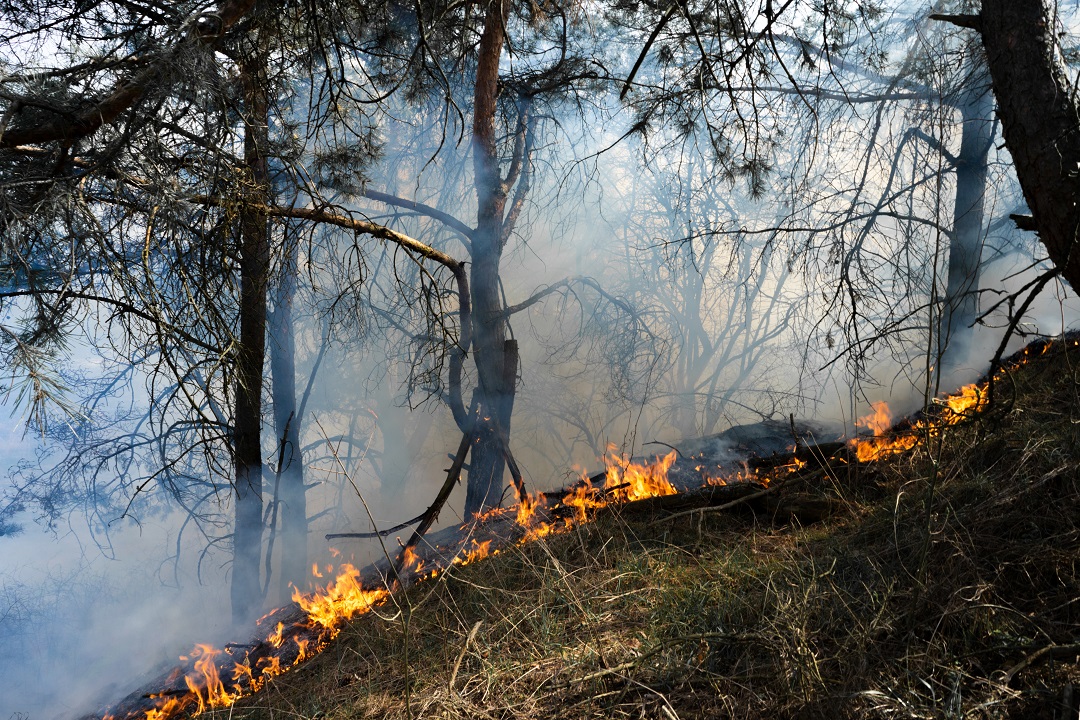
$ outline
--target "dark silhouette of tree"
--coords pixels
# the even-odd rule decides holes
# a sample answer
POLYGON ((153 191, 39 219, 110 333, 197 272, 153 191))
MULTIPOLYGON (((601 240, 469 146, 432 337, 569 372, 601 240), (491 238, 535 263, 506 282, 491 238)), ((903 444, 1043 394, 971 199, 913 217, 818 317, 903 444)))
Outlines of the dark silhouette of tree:
POLYGON ((1080 158, 1080 114, 1070 78, 1063 61, 1055 3, 1044 0, 984 0, 978 14, 937 17, 979 31, 986 54, 1006 146, 1013 158, 1020 184, 1034 220, 1024 225, 1036 229, 1056 272, 1075 290, 1080 286, 1080 253, 1074 252, 1080 220, 1080 175, 1076 171, 1080 158))

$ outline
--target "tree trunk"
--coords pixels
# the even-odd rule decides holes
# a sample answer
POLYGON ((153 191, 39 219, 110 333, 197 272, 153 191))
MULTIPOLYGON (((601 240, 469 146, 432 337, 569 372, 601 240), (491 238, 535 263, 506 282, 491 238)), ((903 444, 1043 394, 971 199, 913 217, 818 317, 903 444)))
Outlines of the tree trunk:
POLYGON ((985 71, 973 74, 972 82, 960 102, 962 126, 961 146, 956 169, 956 188, 953 230, 949 253, 948 279, 941 343, 942 367, 949 368, 963 364, 967 359, 974 322, 978 314, 978 294, 983 245, 985 238, 984 215, 989 150, 992 142, 993 97, 988 86, 990 78, 985 71))
MULTIPOLYGON (((261 595, 259 579, 262 536, 262 508, 261 400, 266 330, 266 297, 269 256, 269 233, 267 217, 254 210, 242 209, 240 219, 240 266, 241 282, 239 312, 240 342, 237 357, 234 423, 235 515, 231 593, 233 623, 246 623, 252 619, 261 595)), ((260 61, 242 66, 241 72, 244 100, 244 160, 252 201, 265 205, 269 198, 269 174, 266 160, 268 104, 265 73, 260 61)))
POLYGON ((307 513, 302 454, 300 450, 299 438, 302 418, 298 416, 295 376, 295 340, 292 309, 297 285, 298 261, 298 246, 296 242, 288 242, 271 318, 270 339, 270 357, 275 434, 278 442, 283 444, 276 455, 280 461, 276 500, 278 504, 280 516, 281 561, 279 579, 279 600, 285 603, 291 596, 290 584, 300 587, 308 572, 307 534, 307 513))
POLYGON ((478 222, 472 241, 471 290, 473 305, 473 348, 478 384, 478 412, 474 419, 476 440, 472 449, 465 507, 466 519, 499 503, 504 487, 505 464, 499 432, 508 433, 510 418, 507 411, 512 405, 513 390, 504 387, 505 365, 506 318, 499 287, 499 269, 503 247, 503 222, 507 193, 501 177, 495 131, 495 121, 498 92, 498 74, 505 27, 504 0, 489 0, 478 52, 478 62, 474 93, 474 109, 472 146, 478 207, 478 222))
POLYGON ((978 22, 987 57, 1006 146, 1012 155, 1019 181, 1042 242, 1052 262, 1075 291, 1080 291, 1080 252, 1076 252, 1077 232, 1080 227, 1080 118, 1073 88, 1064 67, 1058 42, 1054 11, 1045 0, 984 0, 978 22))

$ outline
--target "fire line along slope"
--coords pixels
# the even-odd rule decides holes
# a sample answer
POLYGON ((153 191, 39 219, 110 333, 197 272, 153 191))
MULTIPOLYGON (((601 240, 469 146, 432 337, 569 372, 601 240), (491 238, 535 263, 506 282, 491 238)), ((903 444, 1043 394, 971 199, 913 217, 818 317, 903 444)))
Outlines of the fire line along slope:
MULTIPOLYGON (((977 717, 989 706, 1002 717, 1058 717, 1077 704, 1070 689, 1080 678, 1080 622, 1074 609, 1080 586, 1075 559, 1080 556, 1080 340, 1069 337, 1028 347, 995 378, 994 403, 985 402, 986 384, 937 403, 924 415, 877 434, 882 440, 915 437, 860 463, 858 443, 807 446, 800 466, 797 451, 745 463, 758 481, 720 484, 623 503, 605 501, 628 492, 631 465, 609 455, 607 472, 561 492, 530 497, 534 512, 522 526, 516 507, 492 515, 481 525, 460 528, 459 559, 441 568, 437 535, 410 560, 412 588, 367 603, 375 612, 344 612, 327 641, 298 670, 272 679, 273 692, 237 693, 227 711, 255 719, 289 713, 310 717, 612 717, 627 714, 663 717, 869 717, 890 714, 940 715, 946 706, 977 717), (822 501, 830 510, 806 525, 797 514, 777 515, 784 501, 822 501), (587 507, 572 504, 576 496, 592 501, 587 507)), ((264 640, 216 651, 270 676, 258 659, 303 638, 313 614, 287 625, 282 620, 304 607, 331 607, 370 581, 377 590, 378 569, 331 578, 320 599, 307 598, 263 620, 264 640)), ((143 690, 138 712, 134 695, 114 709, 116 716, 155 717, 212 710, 214 702, 179 701, 188 671, 178 667, 169 686, 143 690), (168 695, 180 708, 147 708, 168 695)), ((639 470, 646 474, 687 462, 668 455, 639 470)), ((225 692, 238 683, 236 668, 216 670, 225 692)))

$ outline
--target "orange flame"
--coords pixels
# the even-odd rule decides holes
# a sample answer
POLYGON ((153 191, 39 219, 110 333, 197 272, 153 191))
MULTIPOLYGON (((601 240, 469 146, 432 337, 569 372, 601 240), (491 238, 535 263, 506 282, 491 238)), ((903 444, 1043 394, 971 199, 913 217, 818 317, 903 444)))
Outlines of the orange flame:
POLYGON ((872 405, 873 413, 856 420, 856 426, 866 428, 874 432, 874 437, 864 439, 854 438, 848 443, 854 449, 859 462, 871 462, 891 455, 909 450, 917 444, 918 440, 914 434, 910 434, 893 437, 889 437, 884 434, 892 427, 892 414, 886 402, 878 401, 872 405))
POLYGON ((614 446, 609 446, 606 459, 607 465, 605 488, 613 491, 612 495, 619 500, 628 502, 651 497, 669 495, 677 492, 668 479, 668 471, 676 460, 678 452, 674 451, 648 465, 641 465, 630 462, 628 458, 616 454, 614 446))
MULTIPOLYGON (((239 696, 239 688, 231 692, 226 690, 219 673, 216 659, 225 652, 204 644, 197 644, 190 655, 190 659, 194 660, 194 676, 191 672, 183 679, 198 705, 195 714, 201 713, 208 707, 221 707, 231 705, 239 696)), ((187 660, 189 656, 181 658, 187 660)))
POLYGON ((405 569, 413 570, 417 574, 422 572, 424 565, 423 559, 422 561, 412 547, 406 547, 404 551, 404 565, 405 569))
POLYGON ((318 592, 307 594, 294 590, 293 599, 307 614, 311 621, 331 630, 343 621, 370 610, 372 606, 380 603, 388 597, 388 591, 383 588, 364 590, 359 583, 360 571, 350 564, 344 564, 341 568, 341 572, 332 584, 318 592))

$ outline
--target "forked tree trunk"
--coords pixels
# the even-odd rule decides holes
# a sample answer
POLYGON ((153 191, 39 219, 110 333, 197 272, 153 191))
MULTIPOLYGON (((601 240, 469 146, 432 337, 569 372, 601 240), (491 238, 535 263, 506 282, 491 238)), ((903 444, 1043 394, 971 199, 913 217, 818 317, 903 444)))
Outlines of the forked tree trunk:
POLYGON ((478 209, 477 227, 472 240, 471 290, 473 305, 473 350, 478 382, 475 436, 468 475, 465 513, 466 519, 498 503, 504 488, 505 461, 499 435, 508 436, 514 389, 505 387, 506 365, 506 319, 499 286, 499 270, 503 246, 503 222, 507 193, 501 178, 495 128, 499 67, 505 27, 505 0, 489 0, 478 52, 478 62, 474 93, 474 109, 472 146, 478 209))
MULTIPOLYGON (((266 329, 266 298, 269 257, 269 233, 267 217, 253 210, 243 209, 240 218, 240 295, 239 310, 240 342, 237 354, 233 444, 235 509, 231 595, 233 623, 247 623, 252 617, 262 595, 259 580, 263 522, 261 430, 262 409, 261 402, 266 329)), ((260 59, 243 65, 241 75, 244 103, 244 161, 251 201, 265 206, 268 202, 270 184, 266 157, 268 105, 265 69, 260 59)))
POLYGON ((1042 242, 1052 262, 1075 291, 1080 291, 1080 254, 1077 250, 1077 234, 1080 228, 1080 120, 1075 91, 1063 64, 1054 9, 1046 0, 984 0, 977 23, 986 53, 1006 146, 1013 157, 1016 173, 1042 242))

